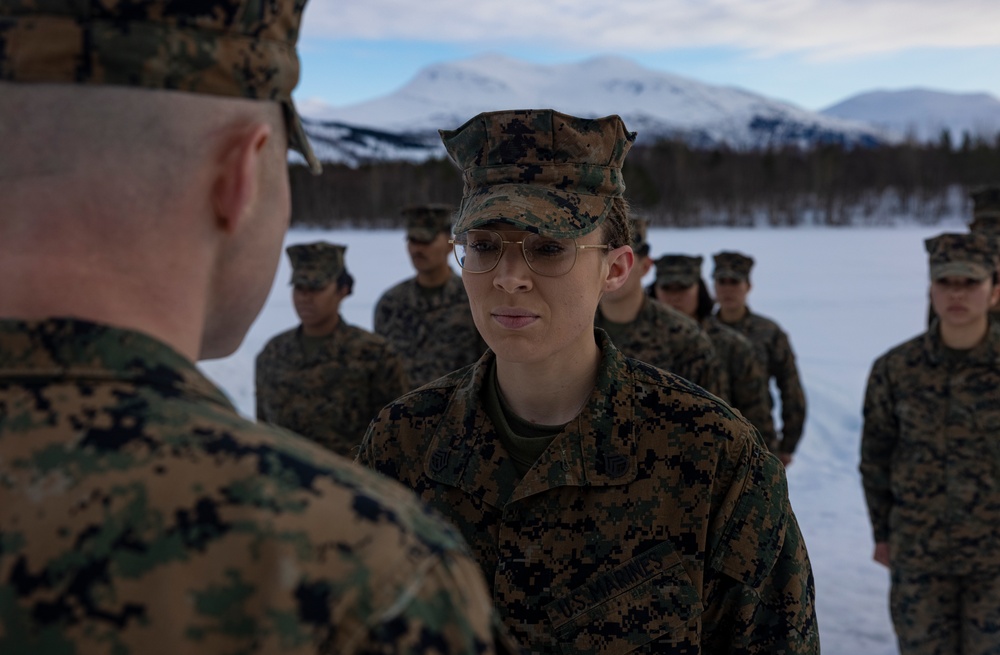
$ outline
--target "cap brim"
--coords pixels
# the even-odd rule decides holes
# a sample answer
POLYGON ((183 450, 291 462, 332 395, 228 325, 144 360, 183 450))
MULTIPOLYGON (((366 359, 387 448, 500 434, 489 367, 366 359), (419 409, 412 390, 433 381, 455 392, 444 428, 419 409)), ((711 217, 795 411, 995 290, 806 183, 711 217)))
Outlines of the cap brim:
POLYGON ((727 278, 741 280, 745 280, 749 277, 745 273, 739 272, 732 269, 716 269, 713 273, 713 278, 717 279, 720 278, 727 278))
POLYGON ((291 99, 282 102, 288 135, 288 147, 303 156, 311 173, 318 176, 322 171, 322 166, 312 149, 298 113, 291 99))
POLYGON ((434 241, 438 234, 444 231, 438 231, 428 228, 411 228, 407 230, 407 238, 420 242, 427 243, 434 241))
POLYGON ((697 283, 697 277, 693 277, 689 275, 681 274, 665 274, 656 276, 656 286, 662 286, 677 285, 686 287, 690 287, 697 283))
POLYGON ((497 184, 472 192, 464 197, 454 229, 457 234, 495 222, 504 222, 526 230, 558 238, 578 238, 591 232, 602 224, 611 209, 613 197, 563 192, 548 187, 525 184, 497 184))
POLYGON ((972 279, 981 280, 985 279, 991 276, 992 270, 979 264, 972 262, 949 262, 931 266, 931 280, 938 280, 948 277, 968 278, 972 279))

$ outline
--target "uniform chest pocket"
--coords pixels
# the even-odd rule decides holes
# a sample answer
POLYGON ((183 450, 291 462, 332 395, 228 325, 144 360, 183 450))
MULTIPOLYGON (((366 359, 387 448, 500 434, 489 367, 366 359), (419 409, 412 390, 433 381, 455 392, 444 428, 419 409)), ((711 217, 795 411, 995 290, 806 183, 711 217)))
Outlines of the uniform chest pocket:
POLYGON ((565 655, 587 654, 616 655, 630 653, 655 640, 662 640, 662 644, 691 645, 694 653, 700 640, 700 619, 703 609, 701 598, 671 545, 666 542, 575 589, 545 606, 557 645, 565 655))

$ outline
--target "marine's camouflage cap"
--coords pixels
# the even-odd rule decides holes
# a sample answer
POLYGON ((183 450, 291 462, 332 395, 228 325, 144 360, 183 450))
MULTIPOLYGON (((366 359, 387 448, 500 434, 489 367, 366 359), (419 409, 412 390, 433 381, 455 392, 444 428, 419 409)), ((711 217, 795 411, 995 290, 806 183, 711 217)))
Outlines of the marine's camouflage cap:
POLYGON ((447 151, 463 172, 464 192, 454 231, 460 233, 497 221, 557 238, 576 238, 595 230, 609 214, 614 198, 622 197, 626 186, 620 168, 637 134, 627 131, 621 118, 615 115, 594 119, 579 118, 548 109, 536 110, 513 110, 481 113, 454 131, 439 131, 447 151))
POLYGON ((426 243, 434 240, 439 233, 451 234, 451 219, 455 209, 449 205, 439 204, 421 205, 404 208, 401 213, 406 220, 407 237, 416 241, 426 243))
POLYGON ((299 61, 295 47, 305 0, 206 0, 199 2, 179 2, 175 0, 151 0, 136 2, 109 0, 0 0, 0 81, 29 83, 66 83, 129 86, 280 102, 284 109, 290 147, 302 154, 315 174, 321 167, 312 150, 290 96, 299 78, 299 61))
POLYGON ((655 261, 656 273, 656 278, 655 282, 657 286, 677 285, 684 286, 691 286, 697 284, 701 277, 701 269, 704 257, 698 256, 676 255, 663 255, 655 261))
POLYGON ((975 190, 970 195, 973 201, 973 220, 970 224, 970 230, 974 232, 984 232, 1000 236, 1000 186, 990 186, 975 190))
POLYGON ((333 244, 323 241, 289 246, 286 250, 293 268, 292 277, 290 283, 295 286, 302 286, 315 289, 323 288, 336 280, 345 269, 345 253, 347 246, 338 244, 333 244))
POLYGON ((997 268, 997 259, 995 239, 983 234, 975 233, 946 233, 925 240, 925 248, 929 255, 930 274, 931 280, 938 280, 945 277, 962 277, 980 280, 990 277, 997 268))
POLYGON ((720 278, 729 278, 741 280, 749 280, 750 272, 754 264, 753 258, 738 252, 732 251, 723 251, 713 255, 714 266, 713 277, 717 279, 720 278))

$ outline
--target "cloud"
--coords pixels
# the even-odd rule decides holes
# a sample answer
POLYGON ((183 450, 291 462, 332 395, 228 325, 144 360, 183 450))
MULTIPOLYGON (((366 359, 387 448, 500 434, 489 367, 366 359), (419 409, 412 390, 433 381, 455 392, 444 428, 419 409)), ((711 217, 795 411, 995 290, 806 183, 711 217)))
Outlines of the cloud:
POLYGON ((762 57, 798 52, 814 59, 837 59, 915 48, 951 48, 1000 46, 1000 4, 992 0, 788 0, 622 0, 612 3, 602 0, 421 0, 357 0, 349 2, 310 0, 303 27, 305 37, 371 40, 406 40, 479 45, 486 49, 513 43, 534 42, 548 50, 584 51, 655 52, 681 48, 724 47, 743 49, 762 57))

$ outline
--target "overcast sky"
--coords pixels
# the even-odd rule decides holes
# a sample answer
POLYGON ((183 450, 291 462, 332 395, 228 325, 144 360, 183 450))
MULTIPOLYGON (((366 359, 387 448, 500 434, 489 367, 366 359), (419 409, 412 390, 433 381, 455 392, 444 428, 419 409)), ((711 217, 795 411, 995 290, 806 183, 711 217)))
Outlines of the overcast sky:
POLYGON ((644 66, 710 83, 737 86, 817 110, 863 91, 920 87, 959 92, 988 92, 1000 98, 1000 2, 989 0, 558 0, 309 0, 300 45, 303 69, 297 100, 320 100, 333 105, 352 104, 394 92, 426 65, 488 53, 497 53, 538 63, 566 63, 608 53, 628 57, 644 66))

